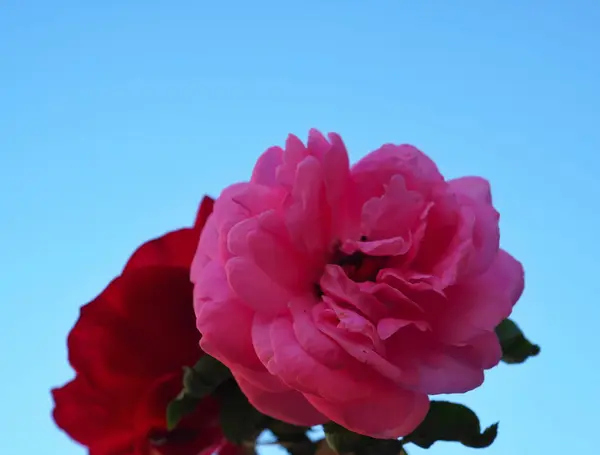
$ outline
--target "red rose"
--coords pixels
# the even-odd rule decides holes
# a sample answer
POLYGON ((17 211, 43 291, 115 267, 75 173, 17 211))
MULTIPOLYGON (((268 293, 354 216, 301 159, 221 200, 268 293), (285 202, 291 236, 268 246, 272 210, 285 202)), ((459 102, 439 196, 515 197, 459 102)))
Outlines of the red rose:
POLYGON ((113 280, 101 294, 81 309, 80 316, 68 337, 69 360, 77 376, 63 387, 52 391, 55 403, 53 417, 57 424, 75 440, 89 448, 90 455, 194 455, 211 452, 220 448, 229 452, 231 448, 223 446, 224 440, 218 424, 218 405, 210 396, 203 401, 196 412, 184 418, 176 429, 169 432, 166 428, 166 406, 182 388, 182 366, 192 366, 202 356, 193 308, 193 288, 189 278, 189 270, 201 230, 212 210, 213 200, 206 197, 200 206, 194 227, 177 230, 145 243, 132 255, 120 276, 113 280))

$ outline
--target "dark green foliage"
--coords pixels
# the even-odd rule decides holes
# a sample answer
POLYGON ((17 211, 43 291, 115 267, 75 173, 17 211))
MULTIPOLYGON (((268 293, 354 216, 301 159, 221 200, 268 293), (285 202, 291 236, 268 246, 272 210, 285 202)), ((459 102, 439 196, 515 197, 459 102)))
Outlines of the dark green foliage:
POLYGON ((450 441, 459 442, 465 446, 473 448, 485 448, 492 444, 497 435, 498 423, 492 425, 481 432, 480 422, 476 414, 466 406, 444 401, 432 401, 430 409, 425 419, 415 431, 404 438, 405 441, 409 441, 423 448, 429 448, 437 441, 450 441))
POLYGON ((540 347, 530 342, 524 335, 516 323, 509 319, 505 319, 496 329, 496 333, 500 341, 502 349, 502 361, 509 364, 516 364, 525 362, 530 357, 537 356, 540 352, 540 347))

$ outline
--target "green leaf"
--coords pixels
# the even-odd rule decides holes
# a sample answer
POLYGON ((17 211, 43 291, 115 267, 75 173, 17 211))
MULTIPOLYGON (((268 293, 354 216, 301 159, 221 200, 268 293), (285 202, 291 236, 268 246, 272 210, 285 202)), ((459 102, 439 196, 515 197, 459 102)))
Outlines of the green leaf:
POLYGON ((475 448, 484 448, 490 446, 496 438, 498 426, 497 422, 481 432, 480 422, 476 414, 466 406, 454 403, 442 401, 432 401, 429 412, 419 427, 403 439, 404 442, 411 442, 422 448, 429 448, 437 441, 450 441, 459 442, 468 447, 475 448))
POLYGON ((246 441, 254 440, 267 425, 269 418, 261 413, 253 407, 245 396, 240 390, 234 380, 230 380, 220 386, 217 391, 217 395, 220 399, 220 423, 224 435, 231 443, 239 445, 246 441))
POLYGON ((509 319, 505 319, 496 329, 496 333, 499 339, 502 349, 502 361, 509 364, 516 364, 525 362, 530 357, 537 356, 540 352, 540 347, 530 342, 524 335, 516 323, 509 319))
POLYGON ((403 447, 403 442, 399 440, 395 439, 387 440, 376 439, 372 439, 370 443, 365 446, 357 455, 406 455, 406 451, 403 447))
POLYGON ((221 363, 209 355, 205 355, 192 367, 184 367, 183 382, 183 388, 179 395, 168 404, 166 412, 167 429, 171 430, 175 428, 182 418, 196 409, 196 407, 203 397, 207 396, 214 392, 219 385, 231 377, 231 372, 221 363))
POLYGON ((402 441, 394 439, 387 440, 383 439, 377 439, 354 433, 334 422, 330 422, 323 425, 327 442, 332 449, 339 454, 370 455, 404 455, 402 441))
POLYGON ((325 434, 325 438, 330 447, 339 454, 355 453, 361 450, 369 443, 371 438, 354 433, 334 422, 324 423, 323 427, 325 434))
POLYGON ((209 355, 204 355, 192 368, 188 367, 184 367, 184 373, 183 382, 185 393, 194 397, 201 398, 210 394, 222 383, 231 377, 231 373, 229 369, 221 363, 209 355))
POLYGON ((194 411, 200 399, 187 395, 182 391, 177 397, 168 404, 166 412, 167 429, 170 431, 174 429, 184 416, 194 411))
POLYGON ((269 424, 268 427, 282 447, 291 455, 314 455, 318 447, 318 443, 311 440, 307 435, 307 433, 310 429, 310 427, 305 427, 297 426, 273 419, 269 424))

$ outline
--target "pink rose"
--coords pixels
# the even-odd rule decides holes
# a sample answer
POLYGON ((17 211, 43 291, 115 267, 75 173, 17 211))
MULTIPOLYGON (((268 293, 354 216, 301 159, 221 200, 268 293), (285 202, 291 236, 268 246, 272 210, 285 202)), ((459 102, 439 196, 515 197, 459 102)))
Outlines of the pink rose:
POLYGON ((201 348, 227 365, 252 404, 264 413, 293 424, 312 425, 332 420, 355 432, 379 438, 406 436, 422 421, 429 408, 428 395, 466 392, 482 384, 485 370, 497 365, 502 354, 494 329, 508 315, 523 291, 524 281, 522 265, 499 247, 498 214, 492 204, 489 185, 483 178, 469 177, 445 181, 432 160, 410 145, 383 145, 350 168, 346 149, 339 135, 330 133, 328 142, 317 130, 310 131, 307 147, 296 136, 289 136, 284 150, 273 146, 259 158, 249 182, 232 185, 222 192, 202 233, 191 271, 198 328, 202 334, 201 348))

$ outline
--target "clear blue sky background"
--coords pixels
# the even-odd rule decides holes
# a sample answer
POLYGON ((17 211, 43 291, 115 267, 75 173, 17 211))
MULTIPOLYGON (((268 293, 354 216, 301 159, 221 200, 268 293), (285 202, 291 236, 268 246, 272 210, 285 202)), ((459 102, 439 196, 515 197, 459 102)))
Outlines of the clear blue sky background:
MULTIPOLYGON (((600 165, 600 63, 600 3, 590 1, 540 0, 443 0, 153 1, 4 0, 0 6, 0 394, 0 454, 76 455, 85 453, 51 423, 49 389, 68 380, 72 374, 66 362, 65 337, 78 315, 78 308, 103 289, 140 242, 191 222, 202 194, 217 195, 225 185, 248 178, 255 158, 268 146, 283 143, 289 131, 305 137, 310 126, 343 134, 354 161, 383 142, 414 143, 434 158, 447 178, 474 173, 491 179, 495 201, 501 213, 502 245, 525 263, 528 287, 513 316, 543 348, 541 356, 523 366, 502 366, 488 374, 484 387, 459 399, 477 409, 485 425, 500 420, 500 437, 487 454, 590 454, 597 451, 599 391, 598 292, 598 169, 600 165)), ((460 455, 474 451, 453 444, 437 444, 430 454, 460 455)), ((427 453, 413 448, 411 455, 427 453)))

